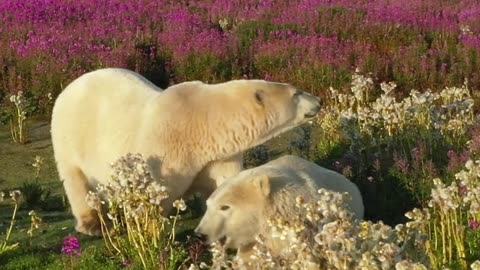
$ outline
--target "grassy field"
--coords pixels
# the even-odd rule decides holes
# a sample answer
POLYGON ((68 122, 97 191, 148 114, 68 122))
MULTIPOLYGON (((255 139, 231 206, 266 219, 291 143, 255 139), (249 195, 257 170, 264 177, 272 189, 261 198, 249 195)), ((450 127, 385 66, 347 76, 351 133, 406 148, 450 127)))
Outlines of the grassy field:
MULTIPOLYGON (((19 248, 0 256, 1 269, 64 269, 60 253, 63 237, 75 233, 73 216, 67 211, 39 211, 43 223, 30 240, 26 232, 30 226, 30 217, 28 213, 30 209, 21 208, 18 212, 10 240, 11 243, 20 242, 19 248)), ((63 196, 63 190, 56 171, 53 156, 53 152, 49 133, 50 129, 48 118, 31 119, 29 133, 29 142, 23 146, 12 142, 8 127, 0 126, 0 190, 5 192, 11 190, 22 188, 23 184, 33 180, 34 176, 34 169, 32 165, 35 156, 41 156, 44 160, 39 179, 41 185, 52 192, 53 196, 63 196)), ((4 234, 10 224, 13 207, 6 203, 0 204, 0 231, 4 234)), ((96 247, 102 244, 102 239, 78 235, 83 249, 89 246, 96 247)), ((62 208, 62 204, 57 207, 62 208)))
POLYGON ((58 191, 61 186, 55 168, 53 156, 53 152, 50 139, 50 131, 49 120, 46 118, 31 119, 29 127, 29 143, 22 145, 16 144, 12 142, 8 127, 1 125, 0 128, 0 190, 9 189, 19 187, 23 183, 33 178, 34 168, 32 165, 35 156, 40 156, 44 158, 44 165, 41 171, 41 179, 43 183, 53 190, 58 191))
MULTIPOLYGON (((34 235, 32 239, 28 239, 26 232, 30 226, 30 217, 28 213, 30 209, 22 209, 17 214, 17 218, 11 238, 11 243, 20 242, 20 248, 10 253, 6 253, 0 257, 0 264, 3 269, 62 269, 59 255, 63 237, 73 232, 73 226, 74 222, 71 215, 67 211, 39 212, 44 224, 40 228, 34 235)), ((23 183, 30 181, 34 178, 33 158, 37 155, 45 158, 40 180, 42 185, 56 194, 62 194, 61 185, 54 166, 53 153, 49 133, 49 125, 47 119, 38 119, 31 124, 29 142, 25 145, 12 143, 8 128, 3 125, 0 129, 0 190, 4 191, 22 188, 23 183)), ((9 224, 13 209, 10 204, 0 204, 0 231, 4 234, 9 224)), ((99 239, 84 237, 81 243, 88 245, 100 243, 99 239)))

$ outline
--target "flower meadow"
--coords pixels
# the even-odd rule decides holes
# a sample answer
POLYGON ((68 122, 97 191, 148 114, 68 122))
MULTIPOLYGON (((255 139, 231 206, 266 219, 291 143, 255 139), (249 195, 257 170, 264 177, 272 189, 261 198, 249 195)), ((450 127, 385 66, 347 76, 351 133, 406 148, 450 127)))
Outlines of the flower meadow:
POLYGON ((392 0, 354 1, 336 0, 315 0, 273 1, 241 0, 174 1, 132 0, 85 1, 35 0, 31 1, 1 0, 0 5, 0 97, 6 107, 10 95, 22 92, 31 104, 26 113, 48 112, 51 107, 50 98, 55 98, 68 83, 85 72, 102 67, 125 67, 139 72, 163 88, 172 83, 196 79, 213 82, 245 77, 287 81, 316 94, 323 94, 323 89, 330 86, 340 89, 348 88, 351 73, 358 67, 377 81, 395 81, 403 93, 415 88, 422 90, 427 88, 438 89, 446 86, 459 85, 467 78, 474 89, 480 87, 480 77, 478 73, 480 42, 480 4, 475 0, 452 1, 392 0))
MULTIPOLYGON (((257 166, 283 153, 295 154, 342 173, 358 185, 363 195, 366 213, 363 221, 354 220, 344 206, 348 196, 321 189, 318 203, 297 197, 298 214, 292 219, 268 217, 273 235, 258 237, 250 268, 258 269, 480 269, 480 116, 477 111, 480 83, 480 2, 471 0, 432 1, 410 0, 295 0, 291 1, 217 0, 195 1, 111 0, 106 1, 36 0, 26 1, 0 0, 0 120, 10 132, 11 141, 25 148, 30 144, 29 125, 37 116, 49 116, 56 97, 69 82, 86 72, 103 67, 122 67, 137 71, 161 87, 188 80, 201 80, 212 83, 239 78, 255 78, 287 82, 323 97, 324 106, 317 118, 278 140, 282 141, 281 149, 268 142, 245 152, 245 167, 257 166), (273 257, 265 242, 266 237, 288 241, 289 249, 273 257)), ((44 167, 49 159, 37 155, 33 160, 33 181, 0 193, 0 267, 12 257, 47 249, 54 254, 44 260, 53 263, 40 269, 239 269, 245 266, 219 243, 208 245, 183 228, 193 218, 193 229, 201 212, 195 200, 175 200, 173 213, 163 213, 161 204, 170 195, 161 182, 154 182, 141 155, 130 153, 113 164, 112 182, 91 191, 86 199, 92 209, 99 210, 102 233, 101 244, 96 246, 73 231, 61 231, 56 244, 48 248, 42 245, 40 236, 50 229, 49 207, 53 204, 67 208, 67 201, 60 202, 42 182, 44 167), (27 216, 28 222, 20 222, 22 215, 27 216)), ((9 265, 8 269, 34 269, 30 267, 9 265)))

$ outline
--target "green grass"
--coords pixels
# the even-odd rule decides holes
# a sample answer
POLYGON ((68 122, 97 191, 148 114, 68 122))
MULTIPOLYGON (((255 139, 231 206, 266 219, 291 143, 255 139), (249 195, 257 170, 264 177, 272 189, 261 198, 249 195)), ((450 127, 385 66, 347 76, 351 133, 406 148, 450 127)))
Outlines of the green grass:
POLYGON ((8 190, 22 187, 21 184, 34 178, 34 169, 31 164, 33 163, 36 155, 43 157, 45 159, 40 178, 44 185, 48 186, 56 193, 61 191, 62 187, 57 174, 53 157, 53 151, 50 138, 50 130, 49 119, 41 118, 37 119, 29 119, 28 137, 29 141, 26 145, 20 145, 13 142, 10 135, 10 131, 8 127, 0 125, 0 190, 8 190))
MULTIPOLYGON (((9 243, 20 243, 18 248, 0 255, 0 261, 1 269, 63 269, 61 250, 63 238, 70 234, 78 236, 81 246, 82 251, 86 250, 87 253, 91 253, 93 248, 97 254, 103 245, 101 238, 91 237, 78 234, 74 231, 74 221, 71 215, 67 211, 59 212, 40 212, 43 222, 39 229, 35 231, 31 240, 26 233, 30 226, 30 217, 27 209, 18 211, 16 221, 9 243)), ((0 231, 0 240, 4 240, 4 234, 8 227, 13 208, 9 205, 4 204, 0 206, 0 220, 1 224, 0 231)))
MULTIPOLYGON (((62 239, 70 234, 77 236, 79 240, 82 254, 78 259, 78 266, 73 269, 122 269, 120 262, 116 261, 108 256, 102 239, 97 237, 92 237, 76 233, 74 230, 74 220, 68 212, 40 212, 43 222, 40 228, 35 232, 31 240, 26 233, 30 225, 30 221, 27 210, 20 210, 17 215, 17 220, 11 237, 9 243, 20 243, 18 248, 0 255, 0 269, 65 269, 64 261, 68 261, 68 257, 61 255, 62 239)), ((194 218, 187 214, 180 220, 177 236, 178 241, 183 241, 186 235, 191 234, 191 230, 195 227, 198 222, 198 217, 194 218)), ((4 233, 9 225, 9 221, 13 208, 4 204, 0 206, 0 220, 1 224, 0 231, 0 241, 5 237, 4 233)))

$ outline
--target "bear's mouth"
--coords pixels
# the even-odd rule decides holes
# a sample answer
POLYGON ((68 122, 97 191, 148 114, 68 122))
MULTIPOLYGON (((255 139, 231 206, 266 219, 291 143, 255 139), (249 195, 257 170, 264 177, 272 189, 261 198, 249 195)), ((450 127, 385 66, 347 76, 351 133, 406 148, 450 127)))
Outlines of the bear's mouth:
POLYGON ((316 116, 320 110, 321 108, 321 106, 316 106, 313 110, 309 112, 304 115, 306 119, 307 118, 312 118, 316 116))

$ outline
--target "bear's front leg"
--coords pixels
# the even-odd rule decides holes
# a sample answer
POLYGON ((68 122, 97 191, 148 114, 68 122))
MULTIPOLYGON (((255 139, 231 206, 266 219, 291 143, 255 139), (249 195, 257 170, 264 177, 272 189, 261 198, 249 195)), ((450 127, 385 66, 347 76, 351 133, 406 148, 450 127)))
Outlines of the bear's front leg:
POLYGON ((81 170, 75 167, 58 166, 60 177, 63 181, 63 184, 74 216, 76 220, 76 224, 75 228, 77 232, 88 235, 97 236, 101 236, 101 226, 97 211, 91 208, 87 205, 86 198, 89 189, 88 180, 81 170))
POLYGON ((192 195, 195 193, 200 193, 206 200, 211 194, 219 186, 228 178, 236 175, 243 170, 243 154, 239 154, 225 160, 213 161, 207 164, 195 178, 192 184, 189 188, 187 192, 187 196, 192 195))

